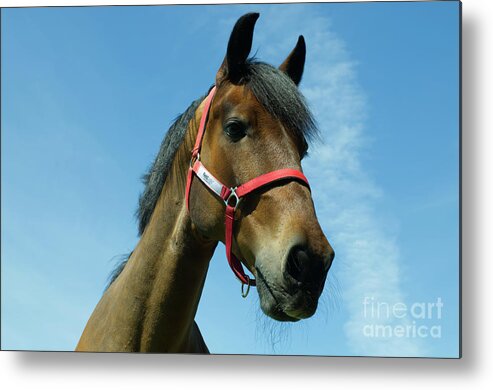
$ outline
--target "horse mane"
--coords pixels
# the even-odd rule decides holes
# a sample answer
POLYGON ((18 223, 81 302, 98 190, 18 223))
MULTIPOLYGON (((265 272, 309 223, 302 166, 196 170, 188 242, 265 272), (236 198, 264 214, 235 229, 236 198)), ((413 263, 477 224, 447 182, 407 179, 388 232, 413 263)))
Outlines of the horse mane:
POLYGON ((268 64, 251 59, 245 64, 245 74, 242 79, 242 83, 246 85, 264 108, 272 115, 282 123, 285 128, 292 132, 295 137, 307 147, 306 140, 312 141, 319 138, 319 132, 315 121, 304 97, 298 88, 286 74, 278 69, 268 64))
MULTIPOLYGON (((246 63, 240 84, 244 84, 253 94, 264 108, 277 119, 302 143, 304 154, 308 148, 306 141, 318 137, 318 129, 311 113, 303 96, 295 84, 285 73, 270 65, 250 58, 246 63)), ((189 123, 193 118, 196 110, 207 94, 191 103, 183 114, 179 115, 169 129, 161 145, 158 153, 153 163, 146 174, 141 178, 145 187, 139 198, 138 208, 135 214, 138 220, 138 227, 139 235, 142 235, 152 215, 178 149, 182 143, 189 123)), ((123 270, 130 255, 122 260, 111 273, 106 289, 110 286, 123 270)))
POLYGON ((161 144, 160 149, 153 163, 150 167, 147 173, 142 176, 142 181, 145 187, 139 198, 138 208, 135 214, 139 224, 139 235, 142 235, 151 217, 169 172, 176 153, 179 147, 182 143, 189 123, 193 118, 197 108, 205 97, 204 96, 192 102, 186 111, 177 117, 169 129, 164 139, 161 144))

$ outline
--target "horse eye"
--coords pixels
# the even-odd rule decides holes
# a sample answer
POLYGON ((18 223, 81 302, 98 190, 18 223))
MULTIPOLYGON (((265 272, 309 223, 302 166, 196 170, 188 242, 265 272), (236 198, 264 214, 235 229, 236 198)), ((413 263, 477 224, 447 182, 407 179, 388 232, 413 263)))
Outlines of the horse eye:
POLYGON ((246 128, 245 124, 237 120, 236 120, 226 123, 224 127, 224 131, 228 137, 232 139, 235 142, 239 140, 245 136, 246 134, 246 128))

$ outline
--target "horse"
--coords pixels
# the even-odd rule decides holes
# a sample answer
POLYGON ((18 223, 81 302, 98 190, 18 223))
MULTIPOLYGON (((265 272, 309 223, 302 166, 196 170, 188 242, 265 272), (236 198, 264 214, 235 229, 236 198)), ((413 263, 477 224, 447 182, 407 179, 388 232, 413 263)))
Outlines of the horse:
POLYGON ((226 55, 216 74, 215 83, 207 94, 194 101, 168 130, 153 165, 144 177, 145 189, 139 199, 138 211, 140 240, 127 260, 116 270, 110 283, 91 315, 76 347, 77 351, 192 353, 210 353, 194 319, 206 278, 210 260, 219 242, 225 243, 227 258, 232 270, 241 283, 242 293, 245 297, 253 285, 257 288, 261 310, 268 316, 279 321, 298 321, 314 315, 330 267, 334 258, 334 251, 324 234, 317 219, 308 181, 302 172, 301 161, 307 153, 309 143, 318 133, 315 121, 298 87, 303 75, 306 53, 305 39, 300 35, 295 47, 278 68, 249 57, 258 13, 248 13, 238 19, 229 38, 226 55))

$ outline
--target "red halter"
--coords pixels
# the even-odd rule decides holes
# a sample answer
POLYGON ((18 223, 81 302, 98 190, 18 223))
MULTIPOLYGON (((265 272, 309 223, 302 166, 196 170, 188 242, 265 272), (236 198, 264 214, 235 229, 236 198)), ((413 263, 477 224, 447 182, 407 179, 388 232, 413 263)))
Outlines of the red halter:
POLYGON ((232 246, 235 216, 235 211, 241 199, 248 194, 264 186, 280 180, 290 179, 299 181, 310 189, 307 179, 302 172, 294 169, 282 169, 261 175, 237 187, 228 187, 224 185, 209 172, 200 161, 200 150, 212 101, 216 91, 216 87, 213 87, 205 100, 204 110, 202 115, 194 148, 193 147, 189 171, 188 171, 185 196, 186 200, 187 209, 189 209, 189 197, 193 176, 195 176, 214 193, 225 202, 225 243, 228 262, 233 272, 242 283, 242 295, 245 297, 248 293, 250 286, 255 286, 256 282, 247 275, 245 273, 241 263, 232 252, 232 246), (247 290, 243 294, 243 286, 247 284, 247 290))

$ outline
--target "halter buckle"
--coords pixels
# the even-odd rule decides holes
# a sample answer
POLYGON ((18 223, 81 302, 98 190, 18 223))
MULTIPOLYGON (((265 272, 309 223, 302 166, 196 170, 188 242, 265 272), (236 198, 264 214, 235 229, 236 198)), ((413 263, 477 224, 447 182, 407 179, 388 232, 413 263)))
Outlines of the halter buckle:
POLYGON ((241 286, 241 294, 243 298, 246 298, 248 296, 250 289, 250 279, 248 275, 245 275, 245 276, 247 279, 247 283, 242 283, 241 286), (244 287, 245 285, 247 286, 246 291, 244 291, 244 287))
POLYGON ((200 154, 198 151, 196 154, 192 154, 192 156, 190 160, 190 168, 194 168, 193 167, 195 163, 196 162, 200 160, 200 154))
POLYGON ((237 186, 233 188, 230 188, 231 192, 228 197, 224 200, 226 206, 229 206, 234 208, 235 211, 237 207, 240 202, 240 199, 236 193, 237 186))

